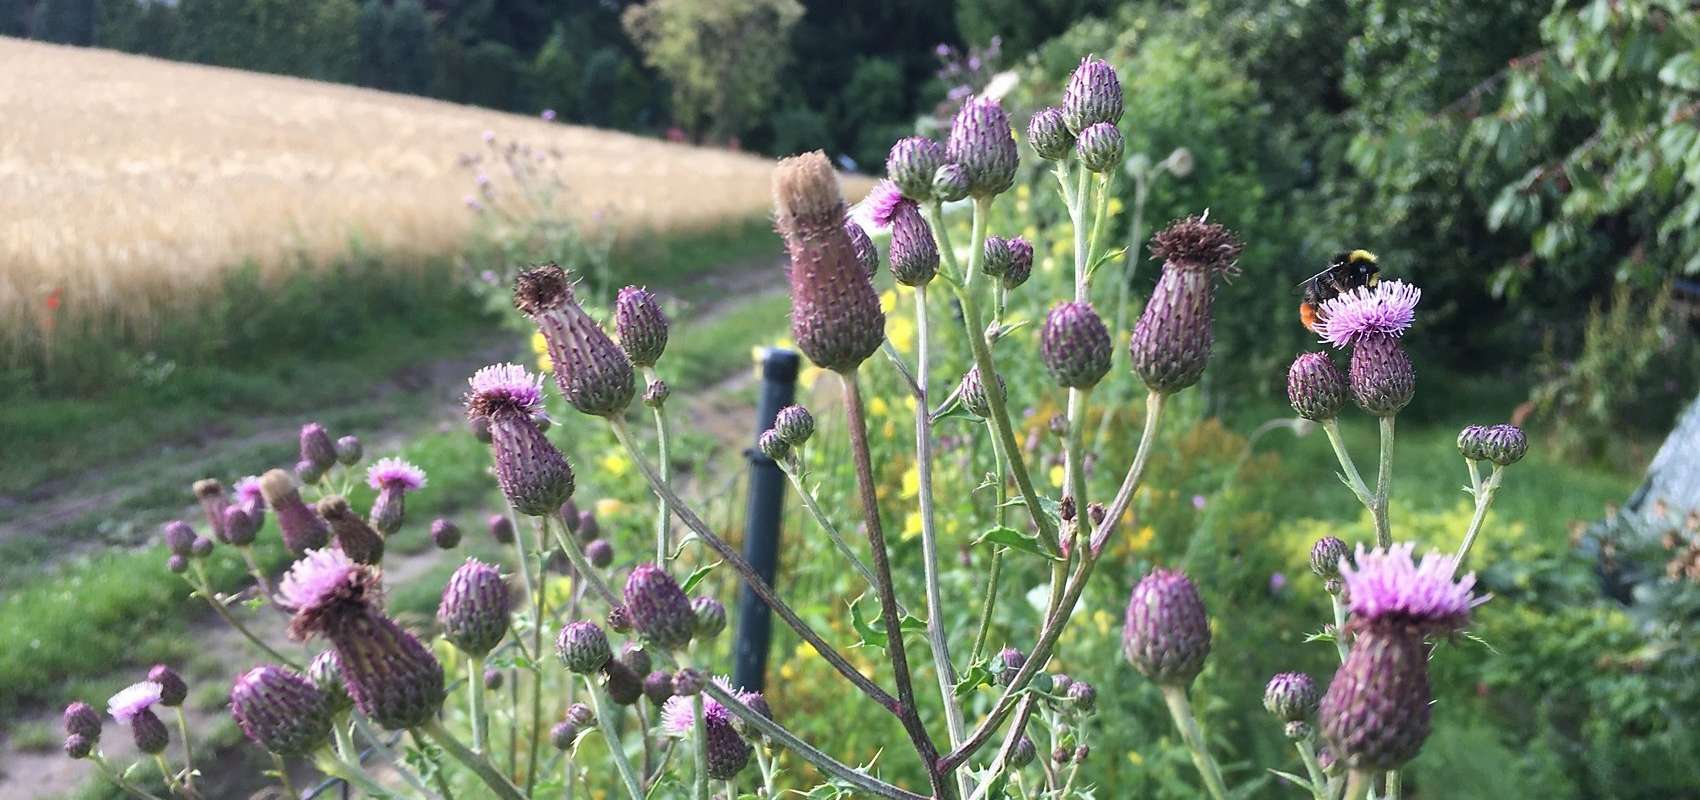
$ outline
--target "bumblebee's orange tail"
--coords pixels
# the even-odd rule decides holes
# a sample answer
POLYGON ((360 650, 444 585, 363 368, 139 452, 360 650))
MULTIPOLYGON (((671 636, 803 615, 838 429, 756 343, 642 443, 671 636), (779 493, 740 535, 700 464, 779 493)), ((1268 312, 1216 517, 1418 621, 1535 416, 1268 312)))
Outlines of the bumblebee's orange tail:
POLYGON ((1304 327, 1314 332, 1317 318, 1316 306, 1309 303, 1301 303, 1299 307, 1299 316, 1304 327))

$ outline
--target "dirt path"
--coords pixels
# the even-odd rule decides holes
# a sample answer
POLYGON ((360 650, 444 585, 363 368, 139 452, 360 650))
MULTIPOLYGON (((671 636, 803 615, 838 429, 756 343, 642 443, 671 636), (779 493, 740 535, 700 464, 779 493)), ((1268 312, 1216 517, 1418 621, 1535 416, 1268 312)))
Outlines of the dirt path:
MULTIPOLYGON (((369 448, 398 444, 417 430, 458 423, 464 381, 477 366, 514 356, 514 336, 508 332, 473 344, 464 352, 388 376, 375 392, 379 399, 403 393, 429 397, 433 413, 384 425, 366 434, 369 448)), ((695 392, 674 412, 693 429, 723 443, 719 451, 740 449, 751 430, 753 371, 742 367, 704 389, 695 392)), ((0 798, 38 798, 70 793, 94 773, 90 763, 68 759, 57 750, 23 750, 9 740, 0 747, 0 798)), ((682 322, 701 325, 732 313, 783 288, 770 261, 708 274, 690 292, 682 322)), ((23 510, 0 527, 0 538, 25 535, 55 520, 73 519, 120 505, 126 496, 118 491, 88 492, 84 487, 101 485, 130 465, 111 465, 91 471, 23 510)), ((208 797, 246 797, 262 787, 253 781, 259 767, 253 748, 243 745, 213 753, 197 753, 197 764, 205 773, 203 793, 208 797)), ((230 448, 293 442, 301 416, 270 418, 256 430, 237 438, 213 439, 187 446, 173 459, 185 485, 201 474, 200 465, 230 448)), ((209 611, 197 621, 191 632, 201 661, 220 664, 224 680, 255 661, 253 646, 209 611)), ((442 563, 442 552, 428 548, 414 553, 393 553, 385 559, 386 582, 398 586, 442 563)), ((125 764, 137 756, 128 734, 109 720, 101 747, 114 764, 125 764)), ((7 722, 10 730, 47 726, 57 731, 59 707, 22 711, 7 722)), ((261 617, 253 629, 281 652, 294 655, 304 652, 283 637, 283 626, 261 617)), ((205 731, 229 721, 225 708, 200 709, 186 703, 191 729, 205 731)), ((180 759, 179 738, 173 721, 171 755, 180 759)), ((125 674, 145 669, 145 665, 122 665, 125 674)), ((316 773, 306 768, 298 778, 311 781, 316 773)))

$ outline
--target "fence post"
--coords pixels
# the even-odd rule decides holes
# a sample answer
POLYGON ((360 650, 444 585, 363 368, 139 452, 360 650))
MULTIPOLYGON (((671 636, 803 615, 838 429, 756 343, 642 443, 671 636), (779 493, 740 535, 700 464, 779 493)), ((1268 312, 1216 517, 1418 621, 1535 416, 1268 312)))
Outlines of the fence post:
MULTIPOLYGON (((779 467, 753 445, 745 451, 749 464, 749 490, 743 555, 770 585, 775 584, 783 501, 787 488, 787 480, 779 467)), ((737 613, 737 628, 733 651, 734 663, 733 686, 749 691, 762 691, 771 637, 771 612, 747 586, 741 590, 737 613)), ((762 382, 755 437, 772 427, 778 411, 794 402, 800 359, 796 352, 778 348, 768 348, 762 360, 762 382)))

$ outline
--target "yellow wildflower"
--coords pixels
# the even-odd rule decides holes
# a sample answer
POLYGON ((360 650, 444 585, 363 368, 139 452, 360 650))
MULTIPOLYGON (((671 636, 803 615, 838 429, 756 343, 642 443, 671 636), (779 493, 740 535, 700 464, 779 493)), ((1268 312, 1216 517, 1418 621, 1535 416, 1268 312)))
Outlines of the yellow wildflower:
POLYGON ((909 541, 920 535, 923 531, 923 516, 917 511, 912 511, 907 514, 901 537, 902 541, 909 541))
POLYGON ((615 477, 625 476, 629 471, 633 464, 624 452, 615 450, 608 452, 600 461, 600 466, 603 471, 615 477))
POLYGON ((883 312, 889 315, 896 309, 897 300, 895 290, 889 289, 881 293, 880 298, 880 305, 883 312))
POLYGON ((621 501, 614 498, 603 498, 596 501, 594 507, 597 518, 606 518, 616 516, 625 510, 625 504, 621 501))
POLYGON ((911 464, 902 477, 902 497, 907 498, 913 498, 918 496, 920 483, 919 476, 918 464, 911 464))
POLYGON ((1145 762, 1144 757, 1137 751, 1130 750, 1127 754, 1128 760, 1135 766, 1143 766, 1145 762))
POLYGON ((889 413, 889 406, 883 397, 876 396, 868 402, 868 412, 871 416, 882 417, 889 413))
POLYGON ((912 352, 915 345, 916 326, 913 320, 906 316, 894 316, 888 319, 886 330, 887 337, 898 351, 904 353, 912 352))
POLYGON ((1050 469, 1049 474, 1050 482, 1055 487, 1060 488, 1064 485, 1065 475, 1065 468, 1061 465, 1053 465, 1050 469))
POLYGON ((1107 214, 1112 217, 1120 214, 1124 207, 1122 200, 1118 197, 1112 197, 1109 201, 1107 208, 1107 214))

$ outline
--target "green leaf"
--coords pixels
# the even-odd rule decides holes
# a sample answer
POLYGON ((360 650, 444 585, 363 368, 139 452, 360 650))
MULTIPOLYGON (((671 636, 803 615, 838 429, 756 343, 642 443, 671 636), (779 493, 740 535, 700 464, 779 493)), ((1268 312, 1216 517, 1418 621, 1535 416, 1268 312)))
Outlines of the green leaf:
POLYGON ((1304 640, 1305 643, 1320 642, 1334 643, 1337 640, 1335 634, 1331 631, 1325 629, 1314 633, 1308 634, 1304 640))
POLYGON ((993 674, 988 670, 986 662, 981 661, 971 666, 967 672, 957 683, 953 689, 953 695, 958 698, 966 696, 981 685, 990 685, 993 679, 993 674))
POLYGON ((1061 559, 1047 552, 1034 537, 1029 537, 1014 529, 1006 526, 998 526, 989 530, 974 540, 974 544, 990 543, 1053 560, 1061 559))
POLYGON ((688 594, 707 576, 710 571, 724 563, 723 561, 718 561, 701 567, 694 571, 686 580, 681 587, 684 592, 688 594))
POLYGON ((1280 770, 1272 769, 1268 769, 1269 772, 1286 780, 1307 791, 1314 793, 1314 789, 1309 780, 1294 774, 1280 770))
POLYGON ((859 600, 850 604, 853 627, 861 638, 860 646, 871 646, 885 649, 888 640, 883 630, 872 625, 862 614, 859 600))

